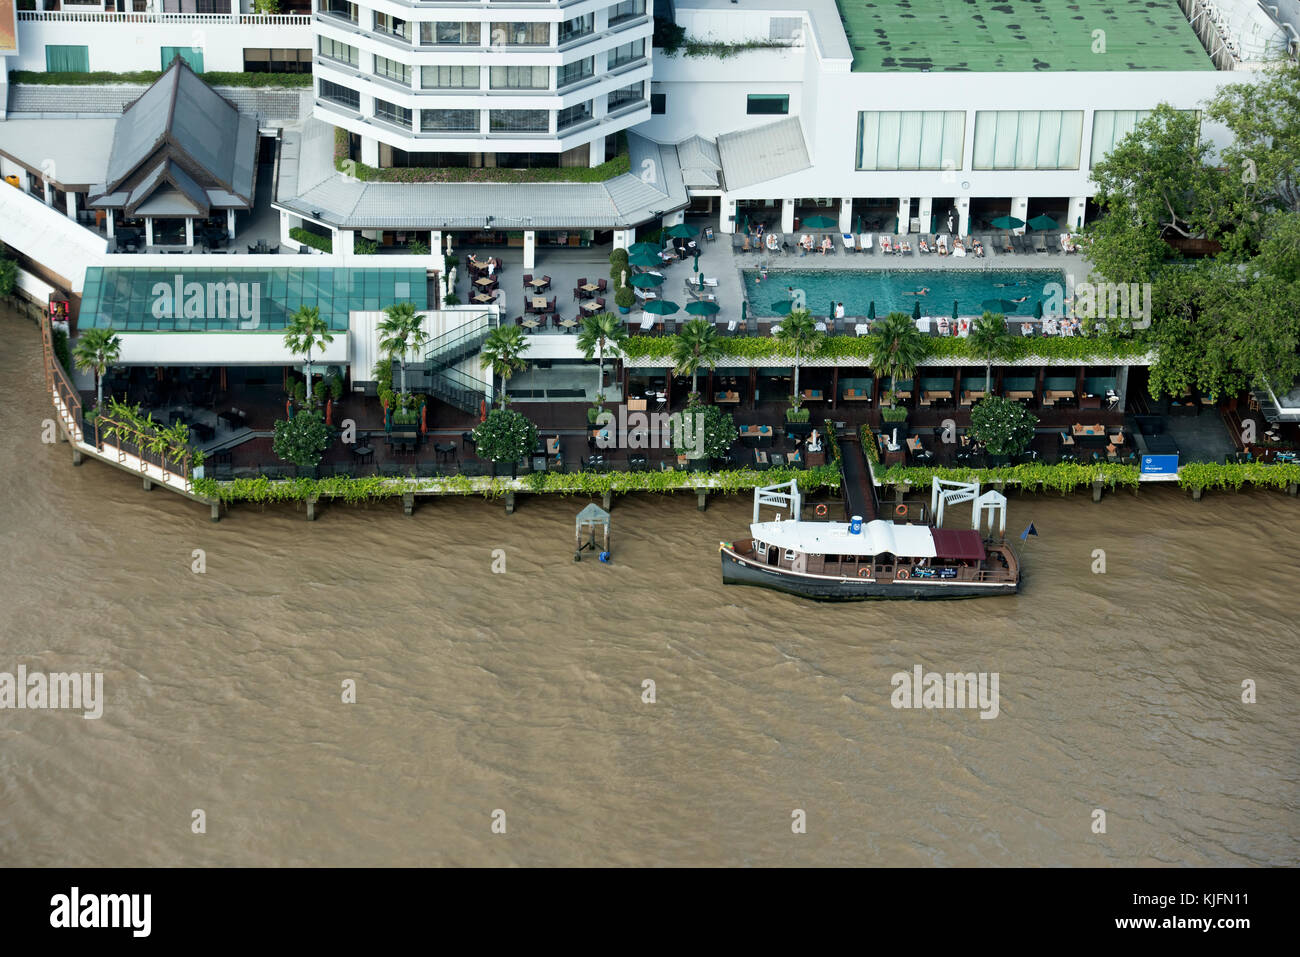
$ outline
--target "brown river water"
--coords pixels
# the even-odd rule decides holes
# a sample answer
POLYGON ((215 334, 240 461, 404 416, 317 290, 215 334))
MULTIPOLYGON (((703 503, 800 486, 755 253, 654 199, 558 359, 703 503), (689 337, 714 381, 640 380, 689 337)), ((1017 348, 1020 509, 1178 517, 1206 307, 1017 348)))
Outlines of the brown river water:
POLYGON ((403 517, 399 504, 323 507, 315 524, 294 507, 239 506, 213 525, 206 509, 94 461, 74 469, 67 444, 41 444, 44 403, 38 330, 29 321, 0 316, 0 366, 0 670, 104 672, 104 715, 95 721, 70 711, 0 710, 0 865, 1239 865, 1300 863, 1296 592, 1300 503, 1280 493, 1207 495, 1199 504, 1178 491, 1010 498, 1010 532, 1036 522, 1021 596, 948 603, 815 604, 759 589, 721 586, 716 541, 742 535, 752 505, 747 497, 715 498, 701 514, 692 497, 633 496, 614 503, 614 563, 572 562, 574 499, 525 499, 510 518, 499 502, 447 499, 403 517), (891 676, 919 664, 929 670, 999 673, 1000 711, 893 709, 891 676), (1242 704, 1244 679, 1257 682, 1258 703, 1242 704), (341 703, 343 680, 356 680, 357 703, 341 703), (191 833, 193 810, 206 812, 206 834, 191 833), (506 572, 492 573, 493 549, 505 550, 506 572), (806 812, 806 833, 792 833, 794 809, 806 812), (205 551, 206 573, 192 572, 193 549, 205 551), (656 702, 642 702, 642 680, 655 681, 656 702), (1105 550, 1106 573, 1093 574, 1094 549, 1105 550), (1106 811, 1106 833, 1093 833, 1094 809, 1106 811), (495 810, 505 811, 506 833, 492 833, 495 810))

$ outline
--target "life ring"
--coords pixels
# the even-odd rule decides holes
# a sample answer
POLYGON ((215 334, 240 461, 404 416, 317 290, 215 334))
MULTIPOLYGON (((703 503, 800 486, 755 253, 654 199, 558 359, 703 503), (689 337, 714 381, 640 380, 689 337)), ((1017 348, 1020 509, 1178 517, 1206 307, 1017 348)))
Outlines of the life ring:
POLYGON ((901 568, 896 571, 895 578, 899 580, 905 580, 909 578, 909 570, 905 568, 901 568))
POLYGON ((858 578, 864 578, 869 577, 871 571, 869 567, 860 567, 858 570, 858 578))
POLYGON ((899 516, 905 516, 908 512, 908 505, 899 503, 896 507, 895 514, 899 516))
POLYGON ((818 504, 815 508, 815 514, 818 516, 823 516, 827 514, 827 506, 824 504, 818 504))

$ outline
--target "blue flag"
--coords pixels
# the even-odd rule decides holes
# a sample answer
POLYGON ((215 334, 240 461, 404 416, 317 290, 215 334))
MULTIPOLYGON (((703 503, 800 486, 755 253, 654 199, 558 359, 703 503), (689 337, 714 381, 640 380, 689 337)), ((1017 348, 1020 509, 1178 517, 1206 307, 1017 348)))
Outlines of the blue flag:
POLYGON ((1038 533, 1034 524, 1031 522, 1029 526, 1021 533, 1020 537, 1022 541, 1027 541, 1028 536, 1038 536, 1038 533))

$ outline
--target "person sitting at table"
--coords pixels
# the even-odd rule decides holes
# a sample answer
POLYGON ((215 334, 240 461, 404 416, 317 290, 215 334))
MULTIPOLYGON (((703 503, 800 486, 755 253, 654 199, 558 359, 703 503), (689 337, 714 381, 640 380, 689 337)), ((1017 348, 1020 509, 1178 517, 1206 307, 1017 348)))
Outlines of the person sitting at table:
POLYGON ((487 275, 490 279, 493 277, 496 267, 496 259, 488 259, 486 267, 487 275))

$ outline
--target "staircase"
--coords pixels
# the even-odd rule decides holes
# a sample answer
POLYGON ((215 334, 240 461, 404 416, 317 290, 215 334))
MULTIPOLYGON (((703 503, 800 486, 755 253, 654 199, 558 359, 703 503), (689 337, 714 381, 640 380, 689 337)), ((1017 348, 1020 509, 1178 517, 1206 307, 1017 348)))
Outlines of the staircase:
POLYGON ((415 387, 466 413, 477 413, 487 398, 487 390, 482 382, 455 369, 455 364, 478 354, 486 338, 498 324, 498 318, 493 313, 486 313, 428 342, 423 362, 406 366, 407 385, 415 387))

